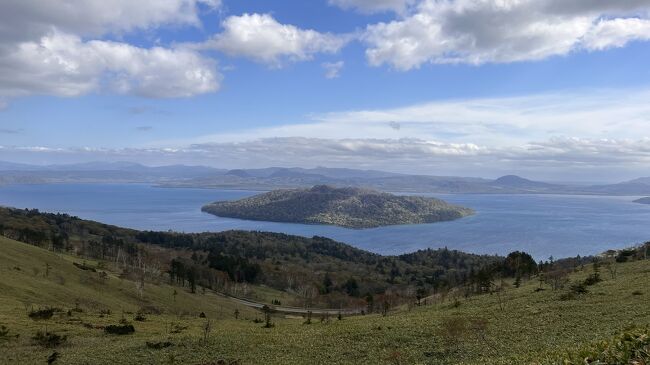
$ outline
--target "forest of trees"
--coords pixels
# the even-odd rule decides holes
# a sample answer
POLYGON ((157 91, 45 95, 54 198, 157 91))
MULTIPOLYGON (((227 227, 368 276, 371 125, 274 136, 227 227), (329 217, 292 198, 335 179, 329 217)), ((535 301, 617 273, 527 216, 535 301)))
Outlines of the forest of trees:
MULTIPOLYGON (((414 300, 438 293, 442 293, 452 288, 464 287, 467 292, 489 292, 500 278, 514 278, 518 281, 527 280, 541 270, 549 280, 571 268, 588 262, 594 258, 578 258, 537 262, 525 252, 513 252, 506 257, 470 254, 448 249, 428 249, 398 256, 382 256, 322 237, 308 238, 277 233, 238 231, 188 234, 184 233, 140 231, 107 225, 62 214, 52 214, 31 210, 0 208, 0 235, 56 251, 67 251, 85 257, 112 261, 121 266, 126 274, 140 280, 165 278, 180 286, 188 286, 193 293, 200 287, 226 292, 239 284, 262 284, 281 290, 292 292, 303 298, 305 304, 318 302, 326 306, 353 300, 373 301, 386 296, 408 297, 414 300)), ((617 260, 627 260, 639 255, 647 255, 650 244, 637 249, 617 253, 617 260)))

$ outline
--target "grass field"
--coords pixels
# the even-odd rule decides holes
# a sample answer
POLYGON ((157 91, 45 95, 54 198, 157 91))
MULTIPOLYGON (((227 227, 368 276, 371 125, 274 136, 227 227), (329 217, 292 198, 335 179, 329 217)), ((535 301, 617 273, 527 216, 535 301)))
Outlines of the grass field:
MULTIPOLYGON (((56 348, 60 358, 55 364, 217 364, 220 359, 241 364, 513 364, 552 363, 565 352, 592 342, 607 339, 630 328, 650 326, 650 260, 619 264, 616 278, 602 271, 603 281, 588 288, 589 292, 571 300, 559 300, 566 290, 535 291, 539 284, 534 278, 517 288, 511 285, 500 295, 488 294, 461 299, 454 306, 451 299, 425 306, 396 310, 385 317, 375 314, 321 322, 317 317, 307 326, 302 318, 273 317, 274 328, 263 328, 263 323, 254 323, 253 319, 263 317, 260 313, 241 307, 213 294, 190 294, 185 290, 162 284, 146 284, 143 299, 139 297, 135 284, 111 273, 106 283, 96 282, 90 273, 71 265, 79 260, 0 237, 0 323, 9 329, 9 338, 0 342, 0 364, 44 364, 53 350, 33 344, 31 337, 40 329, 68 336, 67 342, 56 348), (63 312, 48 320, 34 321, 28 317, 26 308, 48 305, 63 308, 63 312), (121 336, 105 334, 100 326, 118 323, 123 318, 134 324, 135 334, 121 336), (147 314, 144 322, 133 321, 134 314, 144 306, 160 310, 162 314, 147 314), (163 349, 150 349, 146 342, 168 341, 173 345, 163 349), (209 318, 212 326, 206 341, 203 329, 209 318), (65 313, 76 305, 84 311, 65 313), (235 308, 241 312, 239 319, 234 319, 235 308), (48 276, 44 275, 46 262, 50 266, 48 276), (109 308, 112 314, 99 316, 109 308), (208 318, 198 318, 202 311, 208 318)), ((582 280, 593 271, 590 265, 571 275, 571 281, 582 280)), ((269 298, 275 294, 261 290, 259 295, 269 298)))

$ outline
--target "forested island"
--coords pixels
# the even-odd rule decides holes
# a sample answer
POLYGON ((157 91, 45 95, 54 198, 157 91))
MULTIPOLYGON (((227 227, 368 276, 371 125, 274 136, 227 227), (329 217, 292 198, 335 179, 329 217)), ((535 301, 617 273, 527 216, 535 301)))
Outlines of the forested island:
POLYGON ((263 221, 335 225, 350 228, 371 228, 392 225, 431 223, 454 220, 473 214, 471 209, 449 204, 439 199, 414 196, 399 196, 367 189, 350 187, 340 188, 324 185, 318 185, 308 189, 296 189, 278 190, 235 201, 224 201, 208 204, 201 209, 205 212, 223 217, 263 221))

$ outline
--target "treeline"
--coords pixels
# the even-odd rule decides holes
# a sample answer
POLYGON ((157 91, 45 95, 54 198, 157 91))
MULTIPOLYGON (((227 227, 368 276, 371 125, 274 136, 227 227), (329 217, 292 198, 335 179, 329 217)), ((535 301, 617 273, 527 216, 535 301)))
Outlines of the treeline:
MULTIPOLYGON (((176 285, 189 287, 193 292, 202 287, 226 292, 250 284, 262 284, 294 294, 302 302, 292 304, 337 306, 342 304, 373 301, 379 298, 406 298, 412 300, 447 291, 451 288, 463 287, 468 292, 489 292, 500 279, 515 278, 518 283, 542 272, 550 279, 554 272, 589 262, 592 258, 578 258, 536 263, 530 255, 522 252, 513 252, 506 257, 470 254, 448 249, 429 249, 398 256, 382 256, 322 237, 309 238, 278 233, 237 231, 185 234, 187 233, 140 231, 107 225, 63 214, 42 213, 36 210, 0 208, 0 235, 53 250, 73 252, 82 256, 111 261, 118 265, 129 275, 143 283, 147 277, 165 278, 176 285)), ((648 254, 648 244, 642 248, 616 253, 621 261, 648 254)))
POLYGON ((171 281, 180 285, 199 286, 221 290, 237 283, 256 283, 291 292, 304 299, 304 303, 313 302, 316 297, 330 303, 340 301, 342 296, 362 298, 369 294, 379 294, 387 290, 433 292, 461 284, 473 276, 473 271, 504 259, 494 256, 473 255, 445 249, 421 251, 404 256, 382 256, 322 237, 308 238, 277 233, 233 231, 189 234, 172 232, 137 231, 84 220, 69 215, 42 213, 38 211, 3 208, 0 212, 0 233, 8 237, 51 249, 70 251, 87 257, 113 261, 133 271, 159 272, 168 275, 171 281), (65 237, 63 244, 56 244, 56 237, 65 237), (28 237, 26 231, 33 232, 28 237))

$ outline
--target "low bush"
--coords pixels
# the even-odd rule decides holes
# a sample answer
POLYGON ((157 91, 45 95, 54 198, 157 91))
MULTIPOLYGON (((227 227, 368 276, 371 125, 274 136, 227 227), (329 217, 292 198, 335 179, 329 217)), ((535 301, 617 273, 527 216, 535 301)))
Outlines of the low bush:
POLYGON ((637 251, 634 249, 627 249, 625 250, 621 250, 616 257, 616 262, 623 263, 621 262, 626 262, 630 259, 633 258, 637 251))
POLYGON ((151 342, 147 341, 146 344, 147 348, 154 349, 161 349, 173 346, 173 343, 169 342, 170 341, 156 342, 151 342))
POLYGON ((596 284, 602 281, 599 274, 595 273, 590 275, 584 280, 583 284, 586 286, 591 286, 596 284))
POLYGON ((164 312, 163 311, 162 309, 156 306, 150 305, 144 305, 146 306, 142 306, 137 313, 141 313, 145 315, 160 315, 164 312))
POLYGON ((59 312, 62 310, 59 308, 48 308, 50 307, 42 309, 40 308, 37 310, 31 310, 28 314, 29 318, 33 319, 34 320, 46 320, 51 319, 55 312, 59 312))
POLYGON ((625 333, 611 340, 597 343, 571 353, 557 362, 565 365, 600 364, 650 364, 650 329, 637 329, 625 333))
POLYGON ((61 345, 67 341, 67 336, 63 335, 59 335, 55 333, 49 332, 38 331, 32 338, 35 344, 42 346, 46 348, 53 348, 57 347, 61 345))
POLYGON ((81 264, 74 262, 73 261, 73 265, 78 268, 82 270, 94 272, 96 272, 96 269, 93 267, 86 265, 85 263, 81 264))
POLYGON ((0 325, 0 343, 6 341, 7 341, 12 337, 13 337, 10 333, 9 329, 4 325, 0 325))
POLYGON ((124 335, 126 335, 131 334, 135 332, 135 329, 133 325, 129 324, 124 324, 120 325, 110 325, 105 327, 104 330, 107 334, 124 335))
POLYGON ((187 329, 189 327, 185 326, 182 326, 176 323, 173 322, 170 324, 169 333, 176 334, 180 333, 187 329))

